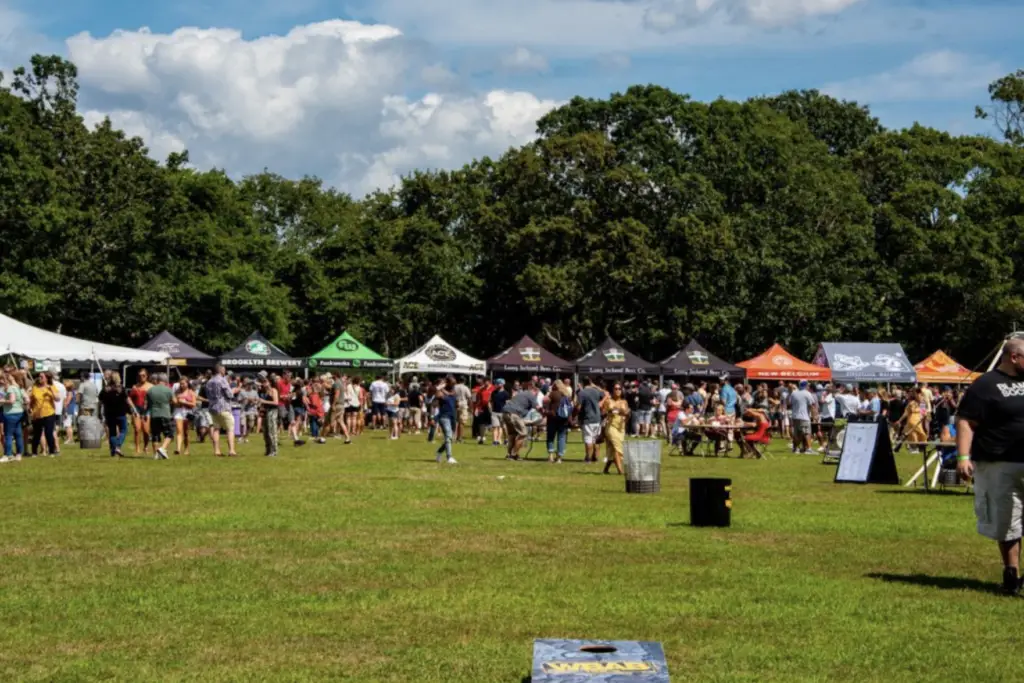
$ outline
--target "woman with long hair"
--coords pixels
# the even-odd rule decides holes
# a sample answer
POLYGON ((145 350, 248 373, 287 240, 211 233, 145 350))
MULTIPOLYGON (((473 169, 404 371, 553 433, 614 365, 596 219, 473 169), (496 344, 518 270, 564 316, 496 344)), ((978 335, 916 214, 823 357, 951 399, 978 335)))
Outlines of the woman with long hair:
POLYGON ((571 391, 561 379, 557 379, 544 399, 544 412, 547 418, 546 429, 548 461, 552 463, 562 463, 565 455, 570 420, 574 409, 571 391))
POLYGON ((123 456, 121 449, 127 436, 128 426, 128 420, 127 415, 135 408, 129 396, 121 384, 121 377, 116 373, 111 373, 99 395, 99 401, 102 407, 109 439, 110 453, 111 457, 123 456))
POLYGON ((619 475, 623 474, 623 454, 626 427, 630 412, 628 403, 624 396, 621 382, 615 381, 610 395, 601 402, 601 411, 606 421, 605 432, 605 438, 607 451, 604 473, 607 474, 612 464, 614 464, 619 475))
POLYGON ((143 368, 138 373, 136 384, 128 393, 133 407, 132 418, 134 433, 134 439, 135 455, 144 454, 150 445, 150 424, 146 400, 149 389, 153 386, 149 381, 148 371, 143 368))
POLYGON ((62 382, 65 389, 65 396, 63 416, 64 442, 67 445, 73 443, 74 439, 74 426, 78 411, 78 393, 76 383, 70 380, 62 382))
POLYGON ((190 439, 189 430, 190 422, 193 418, 193 413, 196 407, 196 394, 192 389, 188 378, 183 376, 175 390, 174 401, 174 411, 173 415, 176 427, 175 434, 176 447, 175 454, 190 455, 190 439))
POLYGON ((262 416, 263 435, 265 444, 265 457, 276 457, 278 453, 279 394, 272 377, 261 377, 258 394, 262 416))
POLYGON ((922 443, 927 441, 927 433, 924 427, 924 406, 921 401, 919 391, 915 389, 910 389, 907 394, 905 411, 900 419, 896 424, 899 436, 909 443, 922 443))
POLYGON ((38 455, 41 440, 45 437, 48 452, 52 457, 58 453, 56 442, 56 405, 58 398, 57 392, 46 372, 39 374, 30 393, 32 425, 32 446, 33 456, 38 455))
POLYGON ((22 423, 25 415, 25 411, 29 404, 28 396, 12 373, 4 372, 0 380, 0 390, 3 396, 2 405, 4 436, 4 455, 0 462, 20 461, 25 453, 25 447, 22 423), (12 444, 16 449, 12 454, 12 444))

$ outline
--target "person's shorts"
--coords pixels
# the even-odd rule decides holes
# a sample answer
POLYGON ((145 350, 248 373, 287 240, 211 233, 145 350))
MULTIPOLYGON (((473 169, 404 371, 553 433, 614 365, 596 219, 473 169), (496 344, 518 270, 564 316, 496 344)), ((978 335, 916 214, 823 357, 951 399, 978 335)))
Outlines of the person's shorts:
POLYGON ((330 412, 332 419, 336 418, 345 413, 349 411, 349 409, 345 408, 342 404, 338 403, 331 406, 331 410, 330 412))
POLYGON ((592 445, 596 445, 601 433, 601 423, 587 423, 582 425, 582 433, 584 444, 589 446, 592 445))
POLYGON ((153 441, 158 441, 167 438, 172 438, 175 433, 175 429, 170 418, 158 417, 152 417, 150 423, 150 434, 153 441))
POLYGON ((398 410, 398 416, 400 420, 404 421, 408 420, 409 416, 409 408, 401 408, 401 406, 398 410))
POLYGON ((1024 463, 1004 462, 976 462, 974 477, 974 503, 978 534, 1002 542, 1020 539, 1024 530, 1022 522, 1022 510, 1024 510, 1024 463))
POLYGON ((820 418, 820 428, 824 431, 831 430, 834 426, 834 418, 826 417, 824 418, 820 418))
POLYGON ((637 410, 635 414, 636 423, 638 424, 647 426, 651 424, 652 420, 652 410, 637 410))
POLYGON ((796 437, 805 437, 811 435, 811 424, 810 420, 793 420, 793 432, 796 437))
POLYGON ((140 418, 145 418, 149 417, 149 413, 148 409, 141 407, 136 406, 136 411, 140 418))
POLYGON ((258 413, 252 412, 248 412, 243 415, 245 424, 250 431, 255 428, 258 420, 258 413))
POLYGON ((279 405, 278 410, 279 422, 286 427, 294 420, 294 414, 290 405, 279 405))
POLYGON ((75 419, 75 415, 71 414, 64 414, 62 423, 65 428, 72 428, 75 419))
POLYGON ((301 419, 308 413, 305 407, 292 406, 292 419, 301 419))
POLYGON ((374 402, 372 405, 372 415, 378 415, 383 416, 387 414, 387 403, 382 403, 374 402))
POLYGON ((460 423, 464 424, 471 424, 472 416, 471 412, 467 404, 458 404, 458 419, 460 423))
POLYGON ((188 410, 183 408, 179 408, 174 410, 173 417, 174 421, 186 421, 190 419, 190 415, 188 410))
POLYGON ((502 413, 491 413, 491 428, 497 429, 502 427, 502 413))
POLYGON ((227 433, 232 434, 234 433, 234 418, 231 411, 225 411, 223 412, 212 412, 210 413, 213 426, 219 429, 224 429, 227 433))
POLYGON ((522 417, 511 413, 503 413, 502 418, 504 427, 509 435, 514 435, 518 437, 526 437, 528 434, 528 429, 526 423, 522 417))
POLYGON ((359 408, 355 406, 348 406, 350 407, 345 407, 344 410, 345 414, 354 414, 358 412, 359 408))

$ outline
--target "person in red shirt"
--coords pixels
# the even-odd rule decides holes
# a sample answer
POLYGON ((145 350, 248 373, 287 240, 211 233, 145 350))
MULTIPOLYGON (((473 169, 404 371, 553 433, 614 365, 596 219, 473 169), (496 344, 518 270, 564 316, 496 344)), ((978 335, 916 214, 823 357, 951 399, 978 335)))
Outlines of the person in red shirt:
POLYGON ((474 417, 473 428, 479 445, 483 444, 489 427, 491 426, 490 403, 491 395, 495 392, 495 387, 489 378, 485 377, 481 383, 473 389, 474 403, 474 417))
POLYGON ((289 371, 284 371, 282 375, 276 382, 276 387, 278 391, 279 421, 279 429, 288 434, 294 416, 292 412, 292 408, 293 380, 289 371))
POLYGON ((326 439, 321 436, 320 430, 323 423, 324 415, 324 409, 322 395, 324 388, 323 383, 318 379, 313 382, 307 397, 308 402, 307 413, 309 420, 310 434, 317 443, 326 444, 326 439))

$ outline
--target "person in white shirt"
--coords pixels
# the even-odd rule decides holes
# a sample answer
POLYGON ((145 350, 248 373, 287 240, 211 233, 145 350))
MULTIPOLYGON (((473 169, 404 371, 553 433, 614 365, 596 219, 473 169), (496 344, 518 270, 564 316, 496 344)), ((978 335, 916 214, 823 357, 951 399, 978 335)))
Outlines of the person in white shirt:
POLYGON ((820 446, 819 452, 824 453, 827 449, 833 435, 836 412, 836 398, 832 392, 830 384, 820 388, 819 401, 819 420, 818 441, 820 446))
POLYGON ((853 388, 852 385, 839 386, 839 392, 835 397, 837 404, 836 415, 840 417, 845 418, 858 414, 860 407, 860 403, 858 397, 852 392, 853 388))
POLYGON ((390 391, 390 387, 383 376, 378 376, 369 388, 372 407, 372 414, 373 428, 380 429, 384 428, 387 423, 387 401, 390 391))
POLYGON ((67 396, 67 390, 63 384, 56 375, 50 373, 51 383, 56 391, 57 399, 54 406, 55 410, 55 441, 57 449, 55 454, 60 455, 61 440, 59 437, 59 431, 63 424, 63 418, 64 406, 67 396))

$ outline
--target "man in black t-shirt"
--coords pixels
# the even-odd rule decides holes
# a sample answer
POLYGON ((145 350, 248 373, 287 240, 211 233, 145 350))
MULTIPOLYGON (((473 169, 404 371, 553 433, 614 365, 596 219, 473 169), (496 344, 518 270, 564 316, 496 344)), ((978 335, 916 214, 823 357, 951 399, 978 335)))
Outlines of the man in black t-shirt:
POLYGON ((975 507, 978 533, 998 543, 1004 566, 1003 591, 1018 596, 1021 590, 1020 565, 1022 526, 1022 512, 1024 508, 1024 339, 1011 339, 1005 344, 1000 363, 995 370, 984 374, 968 389, 959 406, 956 423, 958 473, 965 479, 974 478, 975 507))
POLYGON ((495 389, 490 395, 489 405, 490 423, 492 431, 492 445, 495 446, 501 445, 505 440, 502 423, 502 414, 504 411, 505 405, 509 399, 509 394, 505 387, 505 380, 500 378, 495 383, 495 389))
POLYGON ((644 438, 651 436, 651 429, 653 414, 655 407, 657 396, 649 381, 645 379, 639 387, 637 391, 636 406, 634 414, 638 429, 637 433, 639 437, 644 438))

